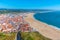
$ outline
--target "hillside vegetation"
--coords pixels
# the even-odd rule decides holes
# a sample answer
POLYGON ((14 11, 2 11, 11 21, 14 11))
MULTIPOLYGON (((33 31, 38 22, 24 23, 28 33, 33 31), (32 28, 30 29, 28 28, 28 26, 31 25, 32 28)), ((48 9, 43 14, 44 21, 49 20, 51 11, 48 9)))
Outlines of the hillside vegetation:
MULTIPOLYGON (((20 40, 52 40, 50 39, 45 37, 39 33, 37 32, 19 32, 21 33, 21 37, 22 39, 20 40)), ((0 33, 0 40, 16 40, 16 33, 6 33, 8 34, 4 33, 0 33)))
POLYGON ((16 34, 17 33, 6 33, 8 34, 4 33, 0 33, 0 40, 15 40, 16 34))
POLYGON ((52 40, 50 39, 45 37, 39 33, 37 32, 21 32, 21 34, 22 40, 52 40))

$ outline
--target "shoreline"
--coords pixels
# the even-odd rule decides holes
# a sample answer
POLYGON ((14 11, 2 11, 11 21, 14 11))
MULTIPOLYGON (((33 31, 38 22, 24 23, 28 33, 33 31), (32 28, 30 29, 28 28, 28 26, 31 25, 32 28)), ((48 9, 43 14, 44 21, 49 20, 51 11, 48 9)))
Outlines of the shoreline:
POLYGON ((48 25, 53 28, 60 31, 60 28, 59 28, 56 26, 51 25, 44 22, 38 20, 34 18, 35 12, 32 17, 33 19, 37 21, 45 24, 48 25))
POLYGON ((33 15, 36 13, 34 13, 25 14, 28 16, 25 18, 26 21, 30 23, 31 27, 34 28, 40 33, 44 36, 52 39, 53 40, 60 40, 60 30, 58 30, 52 27, 51 26, 44 23, 35 19, 34 19, 33 15))

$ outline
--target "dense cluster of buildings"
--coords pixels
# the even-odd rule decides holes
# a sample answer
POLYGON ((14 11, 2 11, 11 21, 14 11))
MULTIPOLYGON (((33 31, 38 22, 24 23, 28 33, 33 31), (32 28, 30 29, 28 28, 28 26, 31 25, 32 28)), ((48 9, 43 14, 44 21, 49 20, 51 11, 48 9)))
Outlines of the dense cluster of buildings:
POLYGON ((23 32, 28 31, 32 31, 32 29, 29 24, 29 23, 24 20, 24 16, 22 15, 8 14, 10 15, 6 14, 8 15, 4 14, 1 14, 0 17, 0 32, 15 32, 22 31, 23 32))

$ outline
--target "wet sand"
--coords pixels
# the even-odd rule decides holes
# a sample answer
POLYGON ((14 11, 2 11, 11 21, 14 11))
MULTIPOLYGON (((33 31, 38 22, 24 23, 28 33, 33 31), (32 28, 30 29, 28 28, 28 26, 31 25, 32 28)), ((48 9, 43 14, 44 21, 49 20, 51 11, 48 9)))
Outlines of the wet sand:
POLYGON ((40 33, 44 36, 52 39, 53 40, 60 40, 60 30, 58 30, 52 27, 47 24, 44 23, 40 21, 35 20, 33 17, 34 13, 30 13, 25 15, 28 17, 25 17, 25 20, 30 23, 31 27, 34 28, 40 33))

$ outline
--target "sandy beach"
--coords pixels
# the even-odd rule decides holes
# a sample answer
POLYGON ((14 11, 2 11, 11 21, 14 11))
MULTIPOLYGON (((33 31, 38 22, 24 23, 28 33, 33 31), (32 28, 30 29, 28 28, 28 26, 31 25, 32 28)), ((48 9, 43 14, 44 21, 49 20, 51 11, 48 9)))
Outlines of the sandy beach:
POLYGON ((27 17, 25 17, 25 20, 30 23, 31 27, 34 28, 40 33, 44 36, 49 38, 53 40, 60 40, 60 30, 58 30, 42 22, 38 21, 33 18, 33 14, 35 13, 31 13, 27 14, 27 17))

